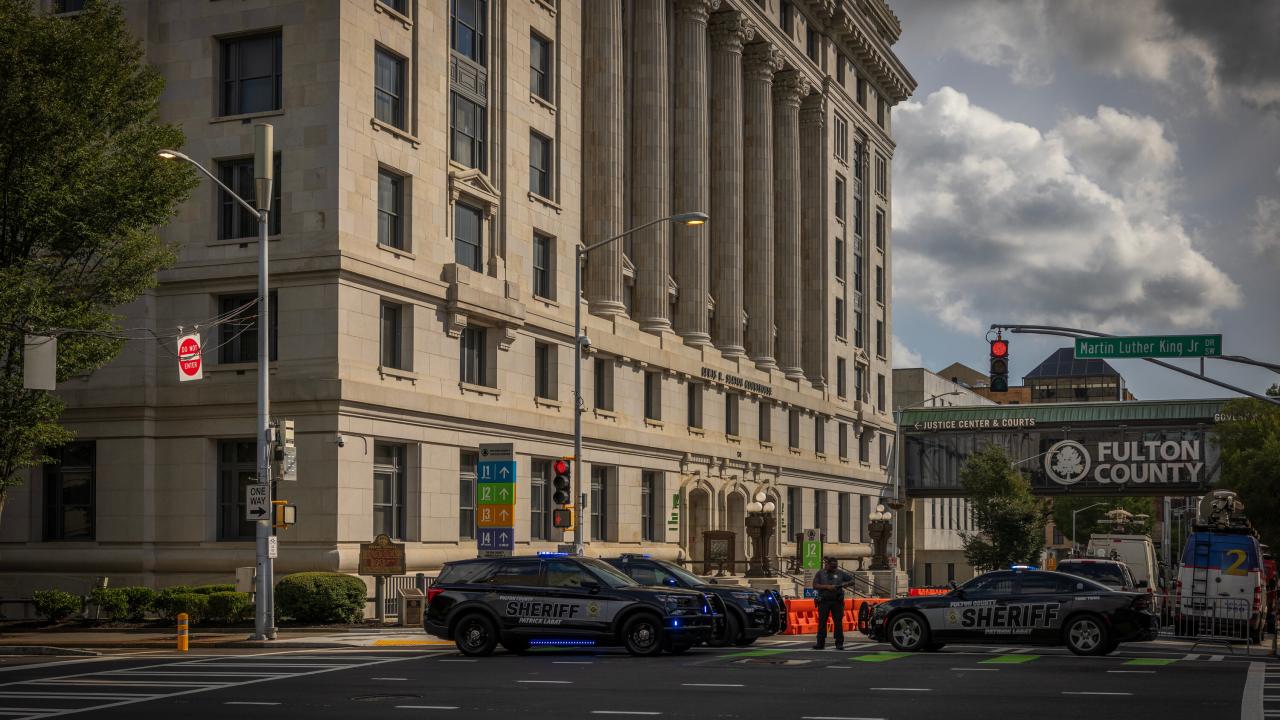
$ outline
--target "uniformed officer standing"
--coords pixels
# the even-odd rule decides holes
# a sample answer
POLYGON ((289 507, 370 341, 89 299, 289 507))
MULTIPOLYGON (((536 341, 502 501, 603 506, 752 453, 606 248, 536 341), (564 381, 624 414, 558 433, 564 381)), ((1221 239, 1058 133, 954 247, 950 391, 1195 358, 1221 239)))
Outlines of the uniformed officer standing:
POLYGON ((813 580, 813 588, 817 593, 818 626, 816 643, 814 649, 824 649, 827 627, 827 620, 829 616, 833 623, 836 649, 843 649, 844 636, 842 627, 844 604, 844 585, 853 580, 854 576, 850 573, 840 569, 836 558, 829 557, 825 559, 824 568, 816 573, 813 580))

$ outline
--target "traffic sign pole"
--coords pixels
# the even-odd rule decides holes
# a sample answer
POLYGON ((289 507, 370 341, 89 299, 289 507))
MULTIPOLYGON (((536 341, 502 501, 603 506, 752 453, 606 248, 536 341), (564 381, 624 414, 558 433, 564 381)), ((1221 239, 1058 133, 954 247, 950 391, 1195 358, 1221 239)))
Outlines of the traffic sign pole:
MULTIPOLYGON (((259 123, 255 128, 255 204, 258 210, 258 307, 257 330, 258 349, 257 376, 257 440, 258 482, 266 484, 266 507, 271 508, 269 420, 269 281, 268 222, 272 192, 274 155, 273 150, 273 126, 259 123)), ((273 561, 270 546, 273 531, 270 513, 256 521, 256 546, 257 582, 255 602, 255 640, 275 639, 273 561)))

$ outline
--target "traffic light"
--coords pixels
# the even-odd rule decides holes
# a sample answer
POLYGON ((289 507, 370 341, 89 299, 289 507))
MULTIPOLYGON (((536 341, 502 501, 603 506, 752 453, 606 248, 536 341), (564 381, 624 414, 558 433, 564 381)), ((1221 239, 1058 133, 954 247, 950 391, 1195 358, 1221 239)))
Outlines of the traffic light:
POLYGON ((1009 388, 1008 380, 1009 360, 1009 342, 998 336, 995 340, 990 340, 990 387, 993 392, 1007 392, 1009 388))
POLYGON ((553 480, 553 489, 554 487, 553 500, 555 504, 563 506, 571 503, 571 494, 570 463, 564 458, 554 461, 553 466, 554 475, 553 480))
POLYGON ((553 509, 553 527, 557 529, 573 529, 573 510, 568 508, 562 508, 560 509, 553 509))

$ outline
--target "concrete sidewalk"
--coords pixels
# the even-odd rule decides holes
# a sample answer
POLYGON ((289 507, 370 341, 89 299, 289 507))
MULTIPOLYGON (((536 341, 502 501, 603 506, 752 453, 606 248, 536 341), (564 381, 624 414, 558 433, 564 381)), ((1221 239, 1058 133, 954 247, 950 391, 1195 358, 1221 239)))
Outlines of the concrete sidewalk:
MULTIPOLYGON (((193 630, 189 636, 189 647, 194 648, 326 648, 421 646, 453 646, 451 642, 431 638, 421 631, 407 628, 363 628, 336 632, 332 629, 281 629, 275 641, 252 641, 244 630, 212 631, 193 630)), ((173 649, 176 645, 176 630, 151 632, 86 630, 47 632, 35 631, 0 634, 0 654, 5 654, 5 648, 44 648, 133 649, 173 649)))

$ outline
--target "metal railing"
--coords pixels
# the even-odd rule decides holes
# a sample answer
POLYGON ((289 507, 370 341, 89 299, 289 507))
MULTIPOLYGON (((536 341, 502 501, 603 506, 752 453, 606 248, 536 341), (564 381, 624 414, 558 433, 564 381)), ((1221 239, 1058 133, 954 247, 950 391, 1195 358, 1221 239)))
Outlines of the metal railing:
POLYGON ((422 573, 417 573, 413 575, 399 575, 386 577, 385 594, 383 601, 383 612, 386 617, 398 617, 400 604, 399 591, 403 589, 410 589, 415 587, 425 593, 433 583, 435 579, 422 573))
POLYGON ((1175 595, 1156 595, 1156 607, 1164 608, 1161 633, 1176 638, 1193 640, 1197 646, 1202 643, 1222 644, 1230 648, 1236 645, 1244 645, 1247 652, 1264 637, 1266 629, 1266 608, 1255 608, 1252 599, 1193 595, 1175 595))

